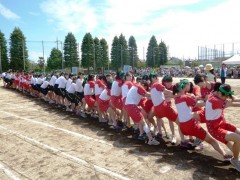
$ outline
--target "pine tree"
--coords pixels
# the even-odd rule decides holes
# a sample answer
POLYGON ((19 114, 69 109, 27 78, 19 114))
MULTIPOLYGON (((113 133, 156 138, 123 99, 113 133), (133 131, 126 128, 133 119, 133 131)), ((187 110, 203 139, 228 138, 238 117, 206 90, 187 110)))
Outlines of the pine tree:
POLYGON ((117 36, 115 36, 112 43, 111 54, 111 63, 112 69, 117 70, 121 67, 121 60, 119 54, 120 56, 119 51, 119 40, 117 36))
POLYGON ((29 66, 28 55, 28 53, 26 45, 26 39, 24 35, 20 29, 16 27, 15 27, 13 31, 10 36, 10 68, 16 70, 27 70, 29 66))
POLYGON ((95 58, 95 66, 96 70, 98 70, 102 68, 103 67, 102 62, 102 58, 103 60, 101 50, 102 48, 99 40, 96 36, 94 39, 94 54, 95 52, 94 56, 95 54, 94 60, 95 58))
POLYGON ((119 37, 119 44, 120 48, 119 46, 120 52, 121 68, 122 70, 123 68, 123 66, 126 65, 130 65, 129 60, 129 55, 127 42, 125 38, 125 35, 124 37, 122 33, 119 37))
POLYGON ((130 36, 128 44, 129 48, 129 62, 133 69, 136 67, 137 67, 138 59, 139 61, 137 47, 135 38, 132 36, 130 36))
POLYGON ((167 56, 168 58, 168 53, 166 45, 162 40, 161 43, 159 45, 160 61, 160 65, 163 65, 167 63, 168 59, 167 56))
POLYGON ((63 56, 61 51, 56 48, 53 48, 51 51, 50 56, 47 61, 47 70, 53 70, 62 69, 62 64, 63 56))
POLYGON ((79 66, 79 61, 78 48, 78 44, 77 44, 75 36, 71 33, 68 33, 66 37, 65 36, 64 47, 64 59, 65 67, 69 67, 68 68, 79 66))
POLYGON ((88 73, 90 68, 91 66, 93 69, 94 64, 93 43, 94 43, 93 40, 92 35, 90 33, 86 33, 83 39, 81 47, 82 56, 81 61, 83 67, 88 69, 88 73))
POLYGON ((1 60, 0 63, 0 73, 5 72, 9 69, 9 63, 7 55, 7 43, 3 33, 0 30, 0 57, 1 55, 0 60, 1 60))
POLYGON ((159 58, 159 50, 157 41, 155 37, 156 36, 152 36, 149 42, 147 50, 147 57, 146 59, 147 67, 155 67, 159 65, 160 65, 159 58))
POLYGON ((109 68, 109 59, 108 50, 108 46, 107 42, 104 38, 100 40, 101 50, 102 64, 102 65, 104 69, 109 68))

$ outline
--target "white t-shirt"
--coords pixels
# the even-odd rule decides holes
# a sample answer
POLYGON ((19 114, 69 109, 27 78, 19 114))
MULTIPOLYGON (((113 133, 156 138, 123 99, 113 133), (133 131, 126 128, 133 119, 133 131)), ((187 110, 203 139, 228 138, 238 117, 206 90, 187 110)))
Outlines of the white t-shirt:
POLYGON ((71 84, 67 90, 68 93, 73 93, 71 94, 75 93, 76 85, 75 83, 71 83, 71 84))
POLYGON ((61 76, 59 79, 59 84, 58 88, 64 88, 65 90, 67 81, 64 76, 61 76))
POLYGON ((134 85, 134 87, 133 85, 127 94, 126 103, 124 104, 128 105, 130 104, 137 105, 138 105, 142 98, 145 96, 146 92, 146 91, 142 86, 138 85, 134 85))
POLYGON ((90 81, 86 83, 84 87, 84 95, 94 95, 94 84, 96 84, 92 81, 90 81))
POLYGON ((81 80, 82 79, 77 79, 76 84, 76 91, 79 92, 83 92, 83 88, 82 83, 83 83, 83 79, 81 80))
POLYGON ((102 93, 100 94, 99 99, 104 100, 105 101, 110 100, 110 90, 104 89, 102 93))
POLYGON ((118 81, 114 81, 112 84, 111 92, 111 96, 120 96, 122 92, 121 86, 118 81))
POLYGON ((72 79, 69 78, 67 81, 66 86, 66 90, 70 87, 72 83, 72 79))
POLYGON ((44 81, 41 86, 42 89, 44 89, 48 87, 49 83, 48 81, 44 81))
POLYGON ((193 117, 192 107, 194 107, 196 103, 196 99, 195 101, 192 97, 186 95, 182 95, 182 96, 175 98, 175 103, 178 114, 179 122, 181 123, 186 122, 192 119, 193 117))
POLYGON ((51 85, 49 86, 54 86, 57 79, 55 75, 53 75, 50 80, 49 84, 51 85))
POLYGON ((151 96, 152 101, 154 105, 154 106, 158 106, 159 105, 165 100, 165 97, 163 91, 164 93, 165 88, 162 84, 158 83, 154 83, 151 87, 151 92, 150 90, 151 96))
POLYGON ((43 82, 43 78, 38 78, 36 84, 37 84, 41 85, 43 82))

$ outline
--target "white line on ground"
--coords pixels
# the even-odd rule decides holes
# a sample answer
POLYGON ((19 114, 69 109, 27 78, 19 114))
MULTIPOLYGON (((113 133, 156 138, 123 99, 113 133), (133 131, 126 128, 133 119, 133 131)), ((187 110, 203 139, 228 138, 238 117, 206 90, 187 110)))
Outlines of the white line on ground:
MULTIPOLYGON (((69 160, 77 163, 91 169, 98 171, 98 172, 110 175, 112 177, 119 179, 126 180, 128 180, 131 179, 120 174, 114 172, 110 170, 88 162, 75 156, 69 154, 61 151, 61 150, 47 145, 40 142, 36 140, 21 134, 15 131, 13 131, 5 127, 0 125, 0 128, 5 130, 19 138, 31 144, 36 146, 49 152, 57 155, 69 160)), ((1 165, 0 167, 1 169, 1 165)))
POLYGON ((2 170, 10 179, 15 180, 19 180, 19 178, 14 175, 10 169, 1 163, 0 164, 0 170, 2 170))
POLYGON ((82 138, 84 139, 93 141, 103 144, 113 147, 113 145, 103 140, 101 140, 94 138, 78 133, 65 129, 56 127, 50 124, 38 121, 33 120, 26 118, 21 117, 12 113, 7 112, 3 111, 0 111, 1 112, 9 115, 12 116, 25 120, 32 123, 39 124, 43 126, 47 126, 46 127, 61 131, 67 134, 77 137, 82 138))

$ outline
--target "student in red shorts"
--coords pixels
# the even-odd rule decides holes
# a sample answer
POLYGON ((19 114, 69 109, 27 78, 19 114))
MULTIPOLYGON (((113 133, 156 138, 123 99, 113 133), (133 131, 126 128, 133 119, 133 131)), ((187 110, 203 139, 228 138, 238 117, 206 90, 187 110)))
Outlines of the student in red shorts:
POLYGON ((233 91, 231 90, 231 86, 227 84, 223 84, 215 87, 214 92, 210 94, 206 102, 206 112, 205 114, 207 122, 207 128, 209 132, 214 138, 223 143, 226 144, 233 153, 233 157, 230 161, 235 168, 240 172, 240 163, 239 159, 240 143, 240 129, 234 126, 234 125, 227 122, 224 116, 224 109, 231 106, 236 107, 240 107, 239 98, 238 100, 234 99, 233 95, 233 91))
POLYGON ((183 79, 173 87, 173 95, 177 94, 176 98, 175 99, 175 103, 178 113, 178 114, 180 125, 181 130, 184 135, 194 136, 202 140, 203 140, 212 145, 212 147, 223 157, 227 156, 225 152, 214 138, 207 132, 202 128, 198 120, 195 119, 193 115, 192 108, 197 106, 201 106, 200 107, 204 105, 204 103, 199 103, 195 98, 185 94, 188 91, 190 84, 188 80, 187 79, 183 79))
POLYGON ((143 86, 136 84, 133 86, 132 86, 127 95, 125 106, 126 109, 128 114, 136 124, 138 124, 140 132, 138 139, 140 140, 144 140, 144 132, 145 132, 149 139, 148 142, 149 145, 159 145, 159 142, 155 140, 156 139, 152 137, 149 126, 148 126, 142 113, 140 108, 138 106, 139 103, 142 98, 143 97, 145 96, 150 97, 150 94, 145 90, 143 86))
MULTIPOLYGON (((159 119, 166 118, 170 121, 172 121, 178 124, 179 124, 178 119, 178 115, 176 111, 170 106, 167 103, 165 99, 165 94, 169 96, 170 98, 172 95, 172 91, 167 90, 163 85, 159 82, 158 77, 156 74, 152 74, 150 80, 151 78, 152 83, 151 90, 151 98, 153 102, 154 108, 154 112, 155 116, 159 119)), ((180 146, 187 148, 191 146, 185 141, 184 137, 181 132, 180 128, 179 127, 179 132, 181 140, 180 146)), ((161 127, 161 121, 158 121, 158 127, 161 127)), ((173 137, 174 139, 174 136, 173 137)))

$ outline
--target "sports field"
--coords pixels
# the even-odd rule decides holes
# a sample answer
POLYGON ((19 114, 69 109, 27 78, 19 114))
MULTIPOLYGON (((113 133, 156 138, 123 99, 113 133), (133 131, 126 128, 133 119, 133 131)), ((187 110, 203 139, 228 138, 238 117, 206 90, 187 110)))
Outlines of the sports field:
MULTIPOLYGON (((16 91, 3 88, 1 80, 0 83, 0 180, 11 179, 84 179, 152 179, 240 179, 240 174, 233 168, 229 162, 223 162, 220 156, 210 146, 205 143, 203 151, 191 150, 184 150, 177 146, 172 146, 167 139, 163 139, 158 146, 150 146, 140 141, 136 140, 136 135, 130 132, 125 131, 117 132, 109 127, 105 124, 100 124, 97 119, 90 118, 84 119, 47 103, 40 99, 31 97, 16 91)), ((225 110, 226 119, 240 128, 240 108, 230 108, 225 110)), ((240 97, 240 80, 232 79, 227 79, 226 82, 232 85, 236 95, 240 97)), ((165 126, 169 127, 166 120, 165 126)))

